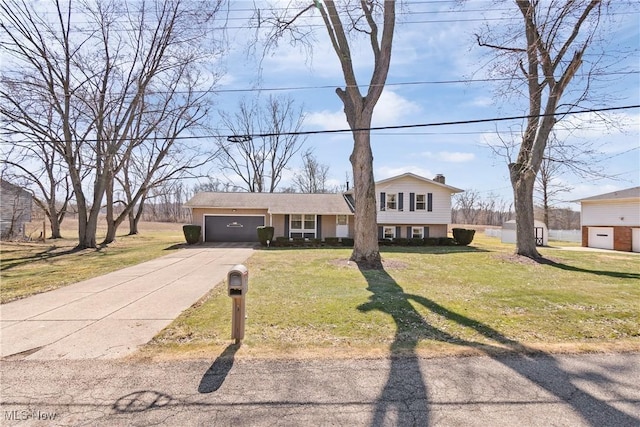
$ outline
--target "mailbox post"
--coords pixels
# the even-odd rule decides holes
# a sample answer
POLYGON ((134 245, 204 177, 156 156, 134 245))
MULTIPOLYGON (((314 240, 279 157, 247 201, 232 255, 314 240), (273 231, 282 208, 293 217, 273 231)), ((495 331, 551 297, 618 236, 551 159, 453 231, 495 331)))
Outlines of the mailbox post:
POLYGON ((244 265, 238 264, 231 268, 228 273, 227 278, 228 294, 232 299, 232 334, 231 338, 235 339, 235 343, 239 344, 244 337, 245 317, 245 296, 248 291, 248 270, 244 265))

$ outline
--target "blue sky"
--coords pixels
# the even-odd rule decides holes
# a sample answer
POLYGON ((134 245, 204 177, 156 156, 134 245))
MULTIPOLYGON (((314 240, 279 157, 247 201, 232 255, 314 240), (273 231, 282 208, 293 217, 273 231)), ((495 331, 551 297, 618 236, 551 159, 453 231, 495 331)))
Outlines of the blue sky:
MULTIPOLYGON (((515 102, 506 103, 496 97, 493 84, 485 82, 441 83, 487 78, 487 49, 478 48, 473 34, 479 29, 481 15, 495 17, 516 12, 510 2, 502 4, 499 11, 487 9, 488 1, 471 1, 466 7, 468 11, 451 11, 452 2, 409 2, 410 14, 399 14, 387 86, 375 110, 373 126, 377 127, 473 120, 526 114, 515 102)), ((446 176, 447 184, 466 190, 476 190, 484 197, 495 195, 509 201, 512 196, 505 159, 495 155, 489 144, 497 144, 496 128, 502 132, 521 125, 520 121, 379 131, 372 132, 375 180, 410 171, 432 179, 438 172, 446 176)), ((261 87, 271 89, 296 87, 303 89, 263 91, 261 97, 271 94, 290 96, 303 105, 306 113, 305 130, 327 130, 348 128, 335 88, 344 85, 340 67, 323 29, 319 28, 313 48, 313 58, 308 58, 304 50, 284 43, 262 62, 261 87)), ((640 109, 630 109, 614 113, 619 126, 615 128, 585 121, 595 115, 574 116, 566 121, 577 125, 579 129, 559 132, 566 141, 576 144, 592 144, 602 153, 598 158, 599 165, 612 178, 586 179, 567 174, 557 178, 574 189, 562 196, 566 201, 640 185, 640 109)), ((608 81, 586 106, 592 108, 640 104, 640 59, 637 54, 640 37, 640 7, 613 17, 618 20, 608 37, 613 43, 610 51, 635 52, 625 58, 618 54, 615 70, 627 73, 608 77, 608 81), (603 101, 605 93, 616 98, 603 101)), ((351 168, 348 158, 353 147, 350 133, 308 136, 305 147, 313 149, 319 161, 330 166, 331 184, 343 183, 351 168)), ((242 47, 238 47, 224 61, 227 72, 219 89, 244 89, 252 87, 258 79, 256 57, 247 57, 242 47)), ((352 50, 360 85, 369 82, 370 57, 367 45, 356 43, 352 50)), ((218 108, 235 110, 239 94, 222 92, 218 98, 218 108)), ((246 33, 231 31, 231 42, 239 46, 246 42, 246 33)), ((289 170, 282 183, 286 186, 294 170, 289 170)), ((240 8, 250 8, 250 3, 241 2, 233 4, 240 8)), ((301 165, 299 156, 291 165, 293 169, 301 165)), ((246 92, 243 96, 250 98, 257 93, 246 92)))

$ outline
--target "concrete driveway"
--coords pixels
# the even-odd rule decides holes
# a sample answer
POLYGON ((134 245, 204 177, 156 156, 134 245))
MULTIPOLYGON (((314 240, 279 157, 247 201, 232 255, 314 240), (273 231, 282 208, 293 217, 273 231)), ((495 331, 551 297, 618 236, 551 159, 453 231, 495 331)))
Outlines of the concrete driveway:
POLYGON ((6 304, 0 305, 0 352, 2 358, 41 360, 70 359, 105 359, 118 358, 134 352, 137 347, 146 343, 180 314, 225 278, 228 271, 233 265, 244 262, 252 253, 253 249, 245 244, 221 244, 210 246, 197 246, 176 250, 166 256, 55 290, 6 304))

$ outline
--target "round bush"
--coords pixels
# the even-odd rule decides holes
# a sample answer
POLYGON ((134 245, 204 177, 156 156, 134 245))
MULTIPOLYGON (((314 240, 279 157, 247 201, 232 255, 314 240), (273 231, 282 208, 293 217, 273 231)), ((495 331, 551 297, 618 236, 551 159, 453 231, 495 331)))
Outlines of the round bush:
POLYGON ((458 228, 453 228, 453 236, 457 244, 465 246, 469 245, 473 240, 475 234, 475 230, 458 228))

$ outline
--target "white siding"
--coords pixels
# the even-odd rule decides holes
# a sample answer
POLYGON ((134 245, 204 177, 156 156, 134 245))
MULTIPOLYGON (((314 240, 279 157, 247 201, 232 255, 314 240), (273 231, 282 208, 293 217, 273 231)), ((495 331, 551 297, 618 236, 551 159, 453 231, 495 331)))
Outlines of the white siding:
POLYGON ((582 202, 582 208, 581 221, 583 226, 622 226, 635 227, 640 226, 640 202, 626 201, 609 202, 603 201, 601 202, 582 202))
POLYGON ((409 177, 404 177, 381 185, 376 186, 377 207, 378 211, 377 220, 378 224, 449 224, 451 220, 451 192, 445 188, 430 184, 426 182, 409 177), (410 211, 410 193, 421 194, 433 193, 432 212, 426 210, 420 210, 410 211), (403 210, 380 210, 380 195, 381 191, 387 194, 396 194, 403 193, 403 210))

